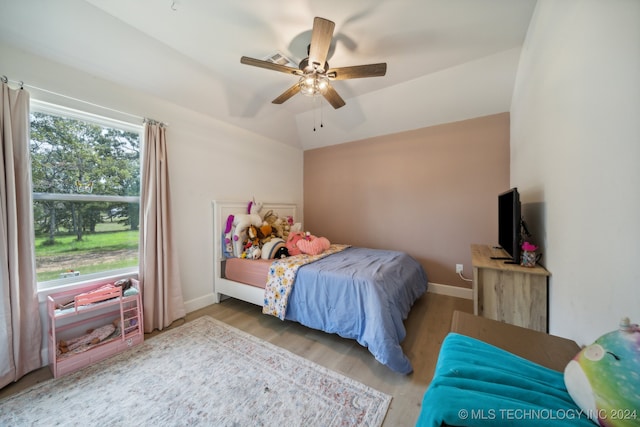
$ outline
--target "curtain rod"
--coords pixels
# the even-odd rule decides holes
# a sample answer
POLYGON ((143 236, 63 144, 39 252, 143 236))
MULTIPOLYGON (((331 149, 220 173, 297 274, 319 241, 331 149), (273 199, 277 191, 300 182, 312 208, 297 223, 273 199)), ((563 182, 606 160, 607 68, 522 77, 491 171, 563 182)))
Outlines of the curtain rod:
MULTIPOLYGON (((3 74, 0 78, 0 82, 1 81, 6 84, 7 84, 11 81, 4 75, 3 74)), ((20 89, 24 89, 24 85, 23 81, 15 81, 13 80, 10 82, 19 84, 20 88, 20 89)))
POLYGON ((169 125, 168 123, 162 122, 152 119, 148 118, 144 118, 143 121, 143 123, 148 123, 152 125, 158 125, 162 127, 168 127, 169 125))
POLYGON ((168 126, 168 123, 161 122, 150 118, 142 117, 126 112, 114 109, 93 103, 45 89, 37 87, 32 85, 26 84, 22 81, 10 80, 7 76, 3 75, 0 78, 3 83, 14 83, 19 85, 20 89, 24 89, 25 86, 29 88, 33 89, 78 102, 82 103, 119 114, 128 116, 137 120, 141 121, 143 123, 158 124, 162 126, 168 126))

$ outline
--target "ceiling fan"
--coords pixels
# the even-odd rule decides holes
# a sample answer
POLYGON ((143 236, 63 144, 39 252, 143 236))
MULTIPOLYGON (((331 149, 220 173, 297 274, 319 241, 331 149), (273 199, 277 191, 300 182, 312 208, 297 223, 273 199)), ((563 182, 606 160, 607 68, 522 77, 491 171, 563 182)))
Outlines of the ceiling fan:
POLYGON ((300 92, 309 96, 321 95, 336 109, 344 106, 345 102, 331 85, 329 81, 382 76, 386 75, 386 63, 380 63, 356 66, 334 68, 330 68, 326 60, 332 39, 335 23, 324 18, 314 17, 311 41, 308 47, 308 57, 300 61, 299 69, 267 61, 242 56, 240 63, 277 71, 297 76, 300 80, 271 102, 275 104, 282 104, 294 95, 300 92))

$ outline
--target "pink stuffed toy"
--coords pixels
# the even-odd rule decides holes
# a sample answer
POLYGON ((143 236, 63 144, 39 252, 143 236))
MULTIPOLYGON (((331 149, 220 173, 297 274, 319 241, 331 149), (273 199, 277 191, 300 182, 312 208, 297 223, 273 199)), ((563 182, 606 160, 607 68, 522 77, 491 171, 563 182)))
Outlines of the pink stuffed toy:
POLYGON ((287 248, 289 251, 290 255, 296 255, 302 253, 304 254, 315 255, 319 254, 330 248, 330 241, 324 237, 317 237, 310 234, 309 232, 305 233, 298 232, 290 234, 287 244, 287 248))
POLYGON ((298 241, 299 241, 305 237, 305 233, 301 232, 297 232, 293 233, 290 233, 287 238, 286 247, 288 251, 290 256, 298 255, 302 253, 300 249, 299 249, 297 245, 298 241))

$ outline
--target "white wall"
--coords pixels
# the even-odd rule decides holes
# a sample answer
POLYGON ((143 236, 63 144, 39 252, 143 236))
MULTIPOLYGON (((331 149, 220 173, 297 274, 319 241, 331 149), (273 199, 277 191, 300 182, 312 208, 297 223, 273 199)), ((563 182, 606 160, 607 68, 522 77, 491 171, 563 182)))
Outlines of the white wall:
MULTIPOLYGON (((134 89, 121 86, 0 44, 1 74, 7 75, 9 79, 24 81, 33 98, 103 114, 104 110, 28 87, 33 86, 95 104, 139 116, 152 118, 169 124, 167 135, 169 150, 169 166, 173 213, 176 232, 183 291, 187 312, 213 303, 213 236, 212 201, 216 199, 244 201, 253 197, 268 202, 296 203, 302 213, 302 151, 292 147, 240 129, 148 95, 134 89)), ((132 120, 123 114, 120 119, 132 120)))
POLYGON ((622 316, 628 316, 636 323, 640 322, 640 274, 637 266, 640 259, 640 32, 640 3, 636 0, 539 0, 522 52, 511 109, 511 184, 520 188, 526 220, 527 207, 532 213, 548 269, 552 274, 550 281, 550 332, 576 340, 580 344, 588 344, 603 333, 615 329, 622 316))

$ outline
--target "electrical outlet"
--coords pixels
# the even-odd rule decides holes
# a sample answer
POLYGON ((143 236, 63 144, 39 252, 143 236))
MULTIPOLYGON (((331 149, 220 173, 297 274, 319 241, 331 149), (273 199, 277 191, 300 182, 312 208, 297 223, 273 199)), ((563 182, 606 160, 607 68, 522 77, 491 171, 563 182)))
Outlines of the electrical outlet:
POLYGON ((463 271, 463 264, 456 264, 456 273, 462 273, 463 271))

